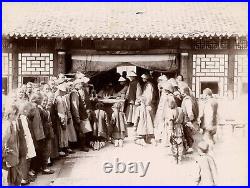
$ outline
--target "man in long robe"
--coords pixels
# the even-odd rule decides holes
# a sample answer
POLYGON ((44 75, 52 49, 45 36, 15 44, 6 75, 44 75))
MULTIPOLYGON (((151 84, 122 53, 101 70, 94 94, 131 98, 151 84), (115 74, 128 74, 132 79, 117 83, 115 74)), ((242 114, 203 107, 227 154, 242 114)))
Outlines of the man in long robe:
POLYGON ((78 79, 74 82, 74 86, 75 88, 72 92, 70 96, 71 106, 71 110, 74 126, 77 133, 77 139, 79 142, 80 147, 82 151, 88 152, 90 150, 87 148, 88 144, 86 138, 86 134, 87 132, 91 132, 90 127, 91 129, 90 125, 87 112, 86 105, 83 100, 81 94, 80 90, 81 90, 83 86, 84 80, 78 79))
POLYGON ((135 102, 138 97, 141 96, 142 92, 141 86, 139 82, 136 78, 137 77, 136 73, 132 71, 132 72, 129 73, 128 76, 130 80, 129 86, 126 95, 126 112, 127 124, 131 126, 135 123, 135 115, 136 109, 135 102))
POLYGON ((145 84, 143 90, 142 95, 145 99, 145 104, 149 109, 150 107, 150 113, 153 120, 155 115, 157 102, 156 97, 157 97, 156 94, 155 88, 153 84, 150 79, 150 76, 145 74, 144 74, 141 76, 143 80, 144 83, 145 81, 145 84))

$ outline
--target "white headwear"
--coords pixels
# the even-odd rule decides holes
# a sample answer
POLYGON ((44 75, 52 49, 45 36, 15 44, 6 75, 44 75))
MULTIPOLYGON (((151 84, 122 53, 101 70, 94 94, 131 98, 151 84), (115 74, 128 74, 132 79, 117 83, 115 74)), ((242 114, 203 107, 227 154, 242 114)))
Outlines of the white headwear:
POLYGON ((141 77, 141 78, 148 79, 149 77, 149 75, 145 74, 144 73, 141 77))
POLYGON ((118 81, 121 82, 125 82, 127 80, 123 77, 120 77, 118 81))
POLYGON ((158 77, 158 81, 167 81, 168 79, 166 75, 162 75, 158 77))
POLYGON ((66 92, 66 88, 65 84, 61 84, 57 86, 58 90, 66 92))

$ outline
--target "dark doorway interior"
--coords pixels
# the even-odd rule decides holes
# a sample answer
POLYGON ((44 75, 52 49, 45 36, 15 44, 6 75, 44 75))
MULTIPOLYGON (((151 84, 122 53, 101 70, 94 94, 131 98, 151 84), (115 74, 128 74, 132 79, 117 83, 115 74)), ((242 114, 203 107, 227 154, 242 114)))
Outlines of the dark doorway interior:
POLYGON ((218 94, 219 93, 219 89, 218 82, 201 82, 201 93, 202 93, 204 89, 209 88, 212 90, 213 94, 218 94))

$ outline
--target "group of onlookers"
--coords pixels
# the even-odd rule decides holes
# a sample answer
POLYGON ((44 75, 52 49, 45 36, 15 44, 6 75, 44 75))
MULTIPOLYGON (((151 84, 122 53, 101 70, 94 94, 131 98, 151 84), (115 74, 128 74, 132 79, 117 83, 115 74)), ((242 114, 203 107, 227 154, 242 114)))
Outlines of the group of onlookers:
POLYGON ((51 174, 55 172, 49 168, 56 159, 75 153, 74 149, 79 147, 81 151, 88 152, 90 147, 97 151, 105 146, 108 141, 111 141, 115 147, 122 147, 125 139, 128 135, 127 127, 134 126, 134 142, 140 145, 153 144, 156 146, 161 144, 172 149, 173 155, 178 162, 182 160, 183 154, 192 152, 198 150, 205 154, 211 149, 214 143, 213 137, 216 132, 217 111, 218 105, 216 101, 213 97, 212 91, 208 88, 203 91, 205 99, 203 107, 199 111, 199 106, 189 87, 183 80, 182 76, 168 79, 165 75, 160 76, 155 82, 150 74, 143 74, 141 77, 144 83, 142 87, 135 72, 128 73, 128 78, 121 77, 119 80, 121 87, 113 96, 124 100, 124 102, 116 102, 112 107, 112 114, 107 113, 104 107, 104 103, 99 101, 98 96, 104 97, 110 96, 108 89, 100 93, 96 96, 91 96, 89 91, 88 84, 90 80, 84 74, 77 72, 74 79, 69 79, 60 74, 58 78, 52 77, 48 83, 38 84, 32 83, 28 83, 19 88, 7 96, 3 96, 3 127, 5 130, 3 136, 3 168, 8 170, 8 185, 25 185, 35 180, 38 173, 47 174, 51 174), (199 144, 203 138, 206 142, 199 144))

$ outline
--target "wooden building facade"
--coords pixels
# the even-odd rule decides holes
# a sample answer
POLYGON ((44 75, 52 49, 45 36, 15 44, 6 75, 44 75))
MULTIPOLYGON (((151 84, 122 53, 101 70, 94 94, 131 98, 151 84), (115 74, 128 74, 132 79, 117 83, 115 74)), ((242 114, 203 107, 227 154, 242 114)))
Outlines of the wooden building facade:
MULTIPOLYGON (((237 23, 230 25, 234 30, 228 32, 228 26, 221 24, 218 33, 213 31, 206 33, 201 30, 198 34, 194 34, 183 26, 182 33, 177 34, 167 33, 164 34, 155 32, 149 30, 149 35, 142 32, 131 34, 119 34, 119 32, 106 34, 96 34, 95 29, 87 35, 82 32, 66 34, 65 30, 59 34, 48 34, 50 28, 44 29, 38 34, 17 28, 10 30, 7 29, 3 31, 2 47, 2 67, 3 89, 8 92, 32 80, 37 82, 46 81, 52 76, 56 76, 60 73, 72 73, 78 70, 84 72, 88 71, 91 63, 104 63, 110 61, 115 62, 115 58, 124 62, 129 61, 134 58, 143 59, 148 63, 147 57, 153 58, 152 63, 165 60, 161 57, 167 57, 166 62, 167 67, 163 72, 175 74, 181 74, 192 89, 196 97, 200 96, 202 90, 206 87, 211 87, 216 94, 220 97, 226 96, 229 90, 232 91, 235 97, 239 96, 242 92, 247 92, 248 74, 248 56, 247 52, 248 46, 247 34, 241 31, 237 31, 237 23), (45 30, 48 33, 44 34, 45 30)), ((50 22, 40 19, 36 23, 45 25, 50 22)), ((219 11, 223 12, 223 6, 219 11)), ((55 24, 59 20, 54 20, 55 24)), ((182 20, 185 24, 186 19, 182 20)), ((223 14, 220 18, 223 20, 223 14)), ((26 18, 27 23, 30 21, 26 18)), ((158 27, 162 27, 160 23, 158 27)))

